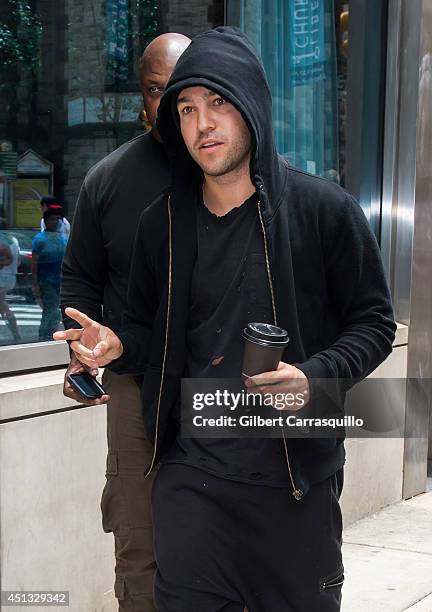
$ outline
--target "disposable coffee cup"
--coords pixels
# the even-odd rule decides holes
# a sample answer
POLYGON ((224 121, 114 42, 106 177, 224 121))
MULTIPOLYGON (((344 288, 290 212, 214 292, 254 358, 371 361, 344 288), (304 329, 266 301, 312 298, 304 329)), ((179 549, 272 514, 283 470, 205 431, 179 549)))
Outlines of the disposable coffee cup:
POLYGON ((270 324, 253 322, 248 324, 243 332, 244 344, 244 353, 242 371, 243 378, 250 377, 262 373, 276 370, 281 359, 284 351, 289 342, 288 334, 286 330, 270 324))

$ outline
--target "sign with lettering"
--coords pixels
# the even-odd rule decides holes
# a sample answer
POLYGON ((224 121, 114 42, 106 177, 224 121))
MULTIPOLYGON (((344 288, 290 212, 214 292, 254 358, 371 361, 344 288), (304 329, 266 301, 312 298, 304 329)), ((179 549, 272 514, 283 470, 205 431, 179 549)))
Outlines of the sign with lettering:
POLYGON ((18 228, 39 228, 41 220, 40 200, 42 196, 49 194, 49 182, 47 178, 31 179, 21 178, 14 182, 14 225, 18 228))
POLYGON ((107 72, 109 77, 114 80, 126 80, 128 76, 128 49, 129 27, 128 0, 106 0, 107 36, 107 72))
POLYGON ((289 18, 290 78, 293 86, 302 85, 325 79, 325 21, 324 0, 291 0, 288 4, 290 13, 289 18))

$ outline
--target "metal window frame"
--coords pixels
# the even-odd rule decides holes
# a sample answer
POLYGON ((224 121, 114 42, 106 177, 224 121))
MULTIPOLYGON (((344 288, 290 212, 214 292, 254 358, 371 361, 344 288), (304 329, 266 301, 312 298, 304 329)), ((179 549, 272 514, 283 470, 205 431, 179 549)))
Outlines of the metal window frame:
MULTIPOLYGON (((396 253, 401 259, 404 253, 403 247, 409 247, 410 270, 404 272, 409 292, 408 298, 399 290, 406 287, 402 283, 396 287, 395 298, 406 300, 409 319, 407 370, 409 384, 407 388, 406 406, 403 497, 408 498, 426 491, 427 475, 428 445, 432 443, 429 439, 432 398, 431 380, 432 376, 432 362, 430 348, 432 341, 432 286, 430 281, 432 266, 432 239, 430 231, 432 224, 432 209, 430 204, 432 197, 432 98, 431 77, 432 39, 430 35, 432 24, 432 0, 412 0, 402 8, 409 13, 404 15, 403 30, 408 44, 415 33, 418 37, 411 46, 416 53, 406 69, 407 79, 402 85, 402 92, 407 91, 416 102, 414 113, 410 118, 410 108, 400 107, 408 127, 404 130, 413 138, 414 154, 412 184, 413 202, 398 197, 400 212, 397 220, 401 222, 404 233, 401 238, 398 224, 396 253)), ((400 157, 405 153, 401 146, 400 157)), ((404 178, 399 169, 400 181, 404 178)))
POLYGON ((412 260, 416 195, 417 135, 417 118, 419 99, 419 70, 423 4, 421 0, 412 0, 408 3, 398 0, 391 0, 390 7, 393 12, 390 16, 388 77, 387 86, 391 93, 387 98, 386 109, 386 127, 383 184, 383 199, 381 236, 383 257, 391 288, 396 319, 406 325, 410 325, 412 260))
POLYGON ((358 0, 350 4, 349 31, 349 50, 347 80, 346 163, 346 182, 345 187, 359 202, 379 242, 380 236, 385 116, 385 96, 387 65, 387 45, 386 34, 388 30, 388 1, 381 2, 377 8, 372 0, 358 0))
POLYGON ((392 250, 394 239, 392 235, 392 229, 397 213, 395 204, 396 196, 396 170, 398 143, 398 119, 399 99, 400 77, 399 77, 402 0, 388 0, 388 22, 386 81, 384 127, 383 166, 381 208, 381 227, 380 238, 381 254, 387 279, 391 282, 393 266, 392 261, 392 250))

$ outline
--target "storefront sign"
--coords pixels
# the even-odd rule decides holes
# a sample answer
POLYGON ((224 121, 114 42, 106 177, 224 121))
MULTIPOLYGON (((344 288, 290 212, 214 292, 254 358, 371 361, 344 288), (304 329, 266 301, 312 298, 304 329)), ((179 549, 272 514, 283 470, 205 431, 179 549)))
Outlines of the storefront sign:
POLYGON ((291 69, 290 73, 293 86, 302 85, 325 79, 325 25, 324 0, 293 0, 288 3, 290 14, 289 18, 290 32, 290 59, 291 69))
POLYGON ((40 199, 43 196, 49 194, 49 179, 31 179, 21 178, 14 182, 14 226, 18 228, 39 228, 41 220, 40 199))

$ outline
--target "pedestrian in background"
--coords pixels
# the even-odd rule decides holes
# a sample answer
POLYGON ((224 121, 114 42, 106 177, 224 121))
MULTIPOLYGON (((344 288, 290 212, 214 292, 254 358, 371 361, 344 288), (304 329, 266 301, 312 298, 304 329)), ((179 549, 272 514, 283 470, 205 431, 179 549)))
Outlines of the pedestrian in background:
POLYGON ((19 247, 18 239, 3 232, 0 236, 0 315, 8 324, 13 337, 18 343, 21 339, 15 315, 9 306, 6 300, 6 294, 14 289, 16 282, 18 268, 20 264, 19 247))
POLYGON ((62 215, 62 219, 60 220, 58 226, 56 230, 68 237, 70 233, 70 224, 68 220, 64 217, 64 212, 63 207, 59 200, 53 196, 42 196, 40 203, 41 211, 42 215, 41 224, 41 231, 45 230, 45 222, 43 217, 44 213, 50 210, 54 211, 62 215))
POLYGON ((60 321, 60 287, 62 262, 68 240, 64 232, 59 231, 59 226, 63 220, 63 216, 55 209, 48 209, 43 216, 45 229, 35 235, 32 241, 32 287, 35 300, 42 308, 42 316, 39 331, 39 341, 51 340, 53 333, 59 329, 60 321))

